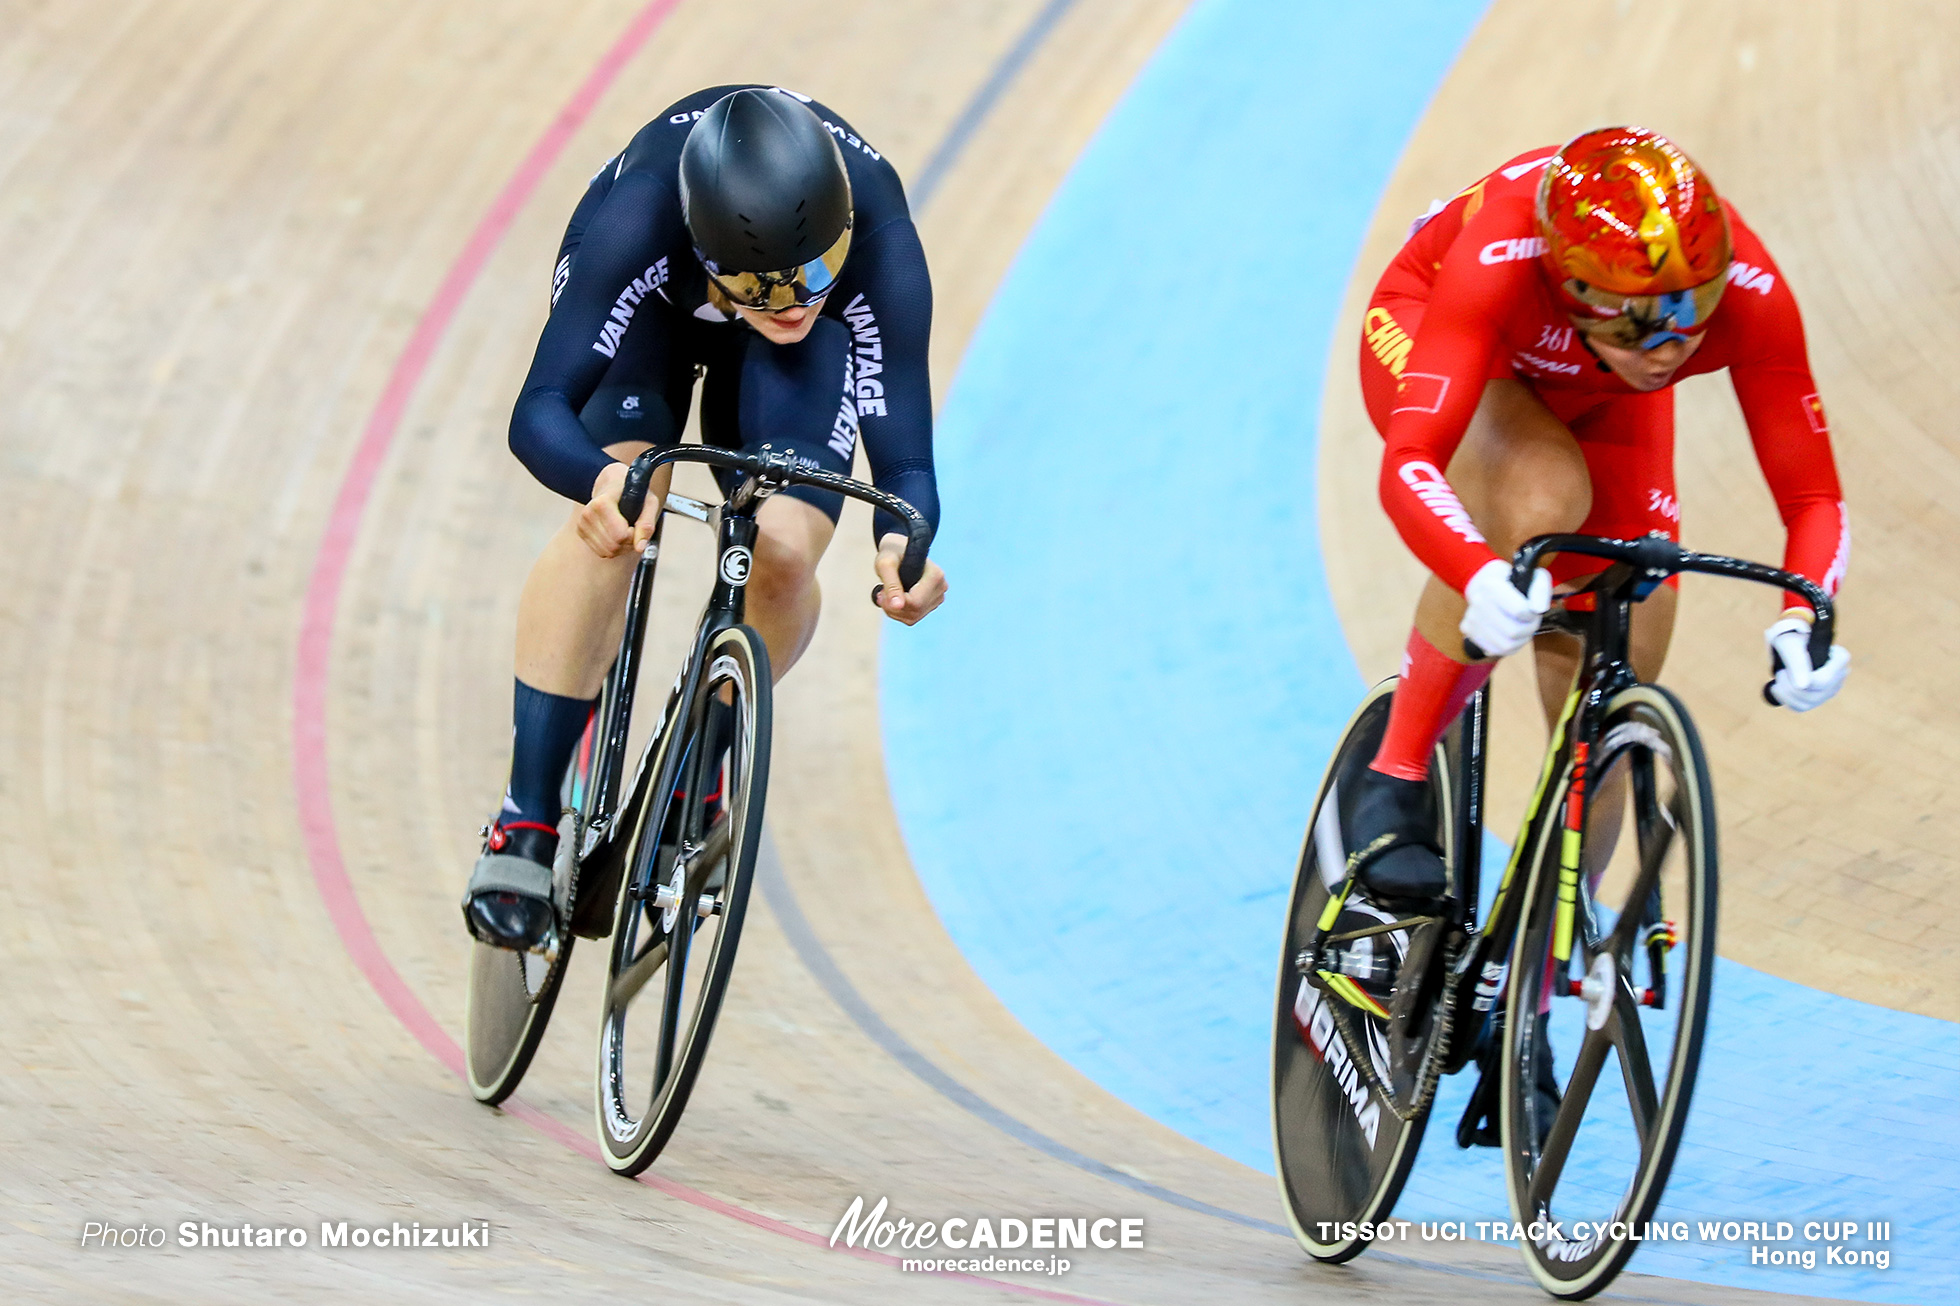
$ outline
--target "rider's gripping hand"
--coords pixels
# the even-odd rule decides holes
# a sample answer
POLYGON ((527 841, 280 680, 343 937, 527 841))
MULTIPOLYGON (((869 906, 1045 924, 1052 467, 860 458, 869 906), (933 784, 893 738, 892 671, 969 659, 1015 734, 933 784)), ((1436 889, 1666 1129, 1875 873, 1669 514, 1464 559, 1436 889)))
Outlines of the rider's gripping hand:
POLYGON ((928 559, 918 583, 906 592, 899 583, 899 572, 907 542, 905 536, 890 532, 881 539, 874 566, 882 585, 878 603, 887 616, 911 626, 941 605, 948 588, 944 573, 937 563, 928 559))
POLYGON ((626 463, 612 462, 595 479, 590 500, 578 513, 576 529, 580 538, 599 558, 614 558, 632 546, 642 545, 651 534, 651 525, 658 515, 642 513, 642 526, 638 529, 626 522, 618 507, 628 467, 626 463))
POLYGON ((1807 712, 1832 698, 1842 686, 1848 671, 1850 655, 1843 646, 1834 644, 1824 665, 1813 668, 1808 647, 1813 618, 1807 609, 1792 609, 1765 631, 1765 639, 1777 667, 1768 691, 1780 704, 1798 712, 1807 712))
POLYGON ((1511 582, 1511 563, 1493 558, 1474 574, 1463 591, 1468 605, 1459 630, 1490 658, 1504 657, 1525 647, 1537 630, 1540 617, 1549 609, 1553 578, 1541 567, 1533 574, 1529 594, 1520 593, 1511 582))

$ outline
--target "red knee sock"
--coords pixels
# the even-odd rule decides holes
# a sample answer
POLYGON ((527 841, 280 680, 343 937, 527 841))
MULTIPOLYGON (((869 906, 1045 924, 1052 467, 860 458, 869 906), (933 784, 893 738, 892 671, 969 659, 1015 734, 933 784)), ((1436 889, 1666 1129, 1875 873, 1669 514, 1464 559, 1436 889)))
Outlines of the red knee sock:
POLYGON ((1407 780, 1426 779, 1434 746, 1473 695, 1488 680, 1495 663, 1464 665, 1445 656, 1418 632, 1412 631, 1382 744, 1370 767, 1376 771, 1407 780))

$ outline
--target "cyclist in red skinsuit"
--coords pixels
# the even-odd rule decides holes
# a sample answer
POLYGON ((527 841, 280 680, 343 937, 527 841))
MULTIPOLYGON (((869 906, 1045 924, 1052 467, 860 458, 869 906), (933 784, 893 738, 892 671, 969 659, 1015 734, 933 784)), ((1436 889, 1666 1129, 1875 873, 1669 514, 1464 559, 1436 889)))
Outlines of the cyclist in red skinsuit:
MULTIPOLYGON (((1361 878, 1379 897, 1430 898, 1443 891, 1440 856, 1429 846, 1426 773, 1433 744, 1489 672, 1491 661, 1465 663, 1464 634, 1499 657, 1528 643, 1553 581, 1564 583, 1600 568, 1597 560, 1559 557, 1529 598, 1498 578, 1516 547, 1535 534, 1564 530, 1630 538, 1654 531, 1679 538, 1673 467, 1673 384, 1682 377, 1727 369, 1788 535, 1784 565, 1834 592, 1847 566, 1849 532, 1822 405, 1811 377, 1797 303, 1761 242, 1678 148, 1649 132, 1619 127, 1519 155, 1422 220, 1379 282, 1364 319, 1360 366, 1367 411, 1386 442, 1380 482, 1382 501, 1406 543, 1434 573, 1421 601, 1383 744, 1363 783, 1341 803, 1350 848, 1370 849, 1361 878)), ((1789 665, 1810 611, 1792 606, 1768 633, 1780 660, 1779 699, 1803 711, 1834 694, 1849 658, 1837 649, 1823 668, 1789 665)), ((1672 627, 1676 591, 1669 584, 1635 610, 1632 657, 1643 679, 1657 676, 1672 627)), ((1575 667, 1572 641, 1538 639, 1539 676, 1549 716, 1561 707, 1575 667)))

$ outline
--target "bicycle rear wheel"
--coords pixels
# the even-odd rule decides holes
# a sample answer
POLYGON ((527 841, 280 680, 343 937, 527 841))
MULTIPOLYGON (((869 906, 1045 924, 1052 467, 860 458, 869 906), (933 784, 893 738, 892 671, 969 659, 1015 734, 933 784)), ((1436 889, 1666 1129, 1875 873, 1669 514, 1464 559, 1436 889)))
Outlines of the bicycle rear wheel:
POLYGON ((651 785, 642 800, 614 918, 598 1051, 597 1128, 610 1167, 623 1174, 638 1174, 655 1160, 677 1125, 705 1056, 733 966, 761 834, 771 735, 771 688, 767 651, 753 629, 738 625, 721 632, 709 642, 701 681, 691 702, 679 705, 653 766, 657 775, 668 749, 681 749, 679 793, 656 794, 651 785), (710 802, 720 775, 718 813, 710 802), (662 833, 678 836, 678 844, 663 843, 662 833), (669 808, 679 803, 678 820, 669 820, 669 808))
POLYGON ((1571 763, 1550 795, 1554 811, 1568 811, 1575 787, 1584 795, 1583 831, 1576 840, 1566 833, 1567 820, 1550 821, 1533 856, 1527 915, 1513 948, 1503 1058, 1501 1131, 1514 1218, 1537 1229, 1522 1245, 1533 1275, 1554 1296, 1579 1300, 1600 1291, 1625 1267, 1662 1195, 1688 1114, 1706 1021, 1714 961, 1717 912, 1717 825, 1704 753, 1685 707, 1661 687, 1640 685, 1614 696, 1583 774, 1571 763))
MULTIPOLYGON (((1330 894, 1344 880, 1349 849, 1338 818, 1340 785, 1368 764, 1380 747, 1395 683, 1392 679, 1374 687, 1351 720, 1322 783, 1300 857, 1279 967, 1273 1045, 1273 1125, 1278 1185, 1290 1225, 1303 1248, 1316 1259, 1337 1264, 1360 1254, 1372 1241, 1366 1226, 1388 1219, 1413 1165, 1428 1118, 1427 1105, 1405 1122, 1357 1067, 1338 1029, 1332 998, 1311 983, 1297 961, 1311 943, 1330 894)), ((1422 998, 1395 1006, 1422 1009, 1414 1019, 1391 1030, 1362 1015, 1376 1077, 1388 1085, 1400 1082, 1437 1033, 1428 1020, 1434 997, 1439 994, 1444 959, 1432 948, 1412 947, 1404 962, 1410 976, 1427 974, 1422 998)), ((1442 847, 1454 859, 1454 732, 1438 747, 1431 770, 1442 847)))
MULTIPOLYGON (((488 1105, 497 1105, 514 1092, 528 1069, 547 1028, 575 941, 565 921, 561 900, 556 954, 512 951, 473 940, 465 1010, 466 1075, 474 1098, 488 1105)), ((566 859, 576 846, 582 828, 576 814, 582 810, 596 757, 600 725, 607 717, 603 701, 590 718, 573 756, 561 791, 565 814, 560 823, 560 846, 554 877, 554 897, 562 899, 569 871, 566 859)))

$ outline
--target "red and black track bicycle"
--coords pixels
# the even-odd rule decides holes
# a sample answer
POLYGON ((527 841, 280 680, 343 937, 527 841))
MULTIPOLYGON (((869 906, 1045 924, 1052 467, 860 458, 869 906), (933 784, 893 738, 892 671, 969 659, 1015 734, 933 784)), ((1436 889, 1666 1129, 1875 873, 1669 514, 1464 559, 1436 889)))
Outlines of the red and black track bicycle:
POLYGON ((1625 1266, 1665 1187, 1689 1110, 1708 1013, 1717 924, 1718 844, 1714 797, 1702 745, 1687 710, 1669 690, 1637 680, 1628 655, 1630 608, 1670 576, 1690 571, 1752 581, 1802 595, 1815 609, 1810 654, 1822 666, 1832 642, 1833 603, 1811 580, 1760 564, 1688 551, 1660 536, 1631 540, 1553 534, 1528 541, 1515 556, 1512 577, 1521 590, 1546 555, 1579 553, 1611 564, 1582 588, 1592 610, 1576 611, 1570 594, 1545 623, 1584 641, 1580 668, 1546 752, 1540 778, 1486 918, 1478 919, 1489 686, 1480 691, 1436 748, 1430 777, 1451 891, 1433 915, 1397 918, 1354 896, 1355 864, 1339 821, 1338 792, 1378 751, 1395 681, 1376 685, 1350 721, 1322 782, 1296 875, 1278 978, 1273 1067, 1275 1148, 1282 1201, 1300 1244, 1318 1260, 1344 1262, 1368 1247, 1371 1227, 1389 1219, 1418 1152, 1440 1076, 1477 1064, 1481 1074, 1456 1140, 1502 1147, 1513 1219, 1532 1231, 1522 1248, 1535 1279, 1553 1295, 1579 1300, 1600 1291, 1625 1266), (1385 1003, 1360 983, 1393 981, 1385 1003))

